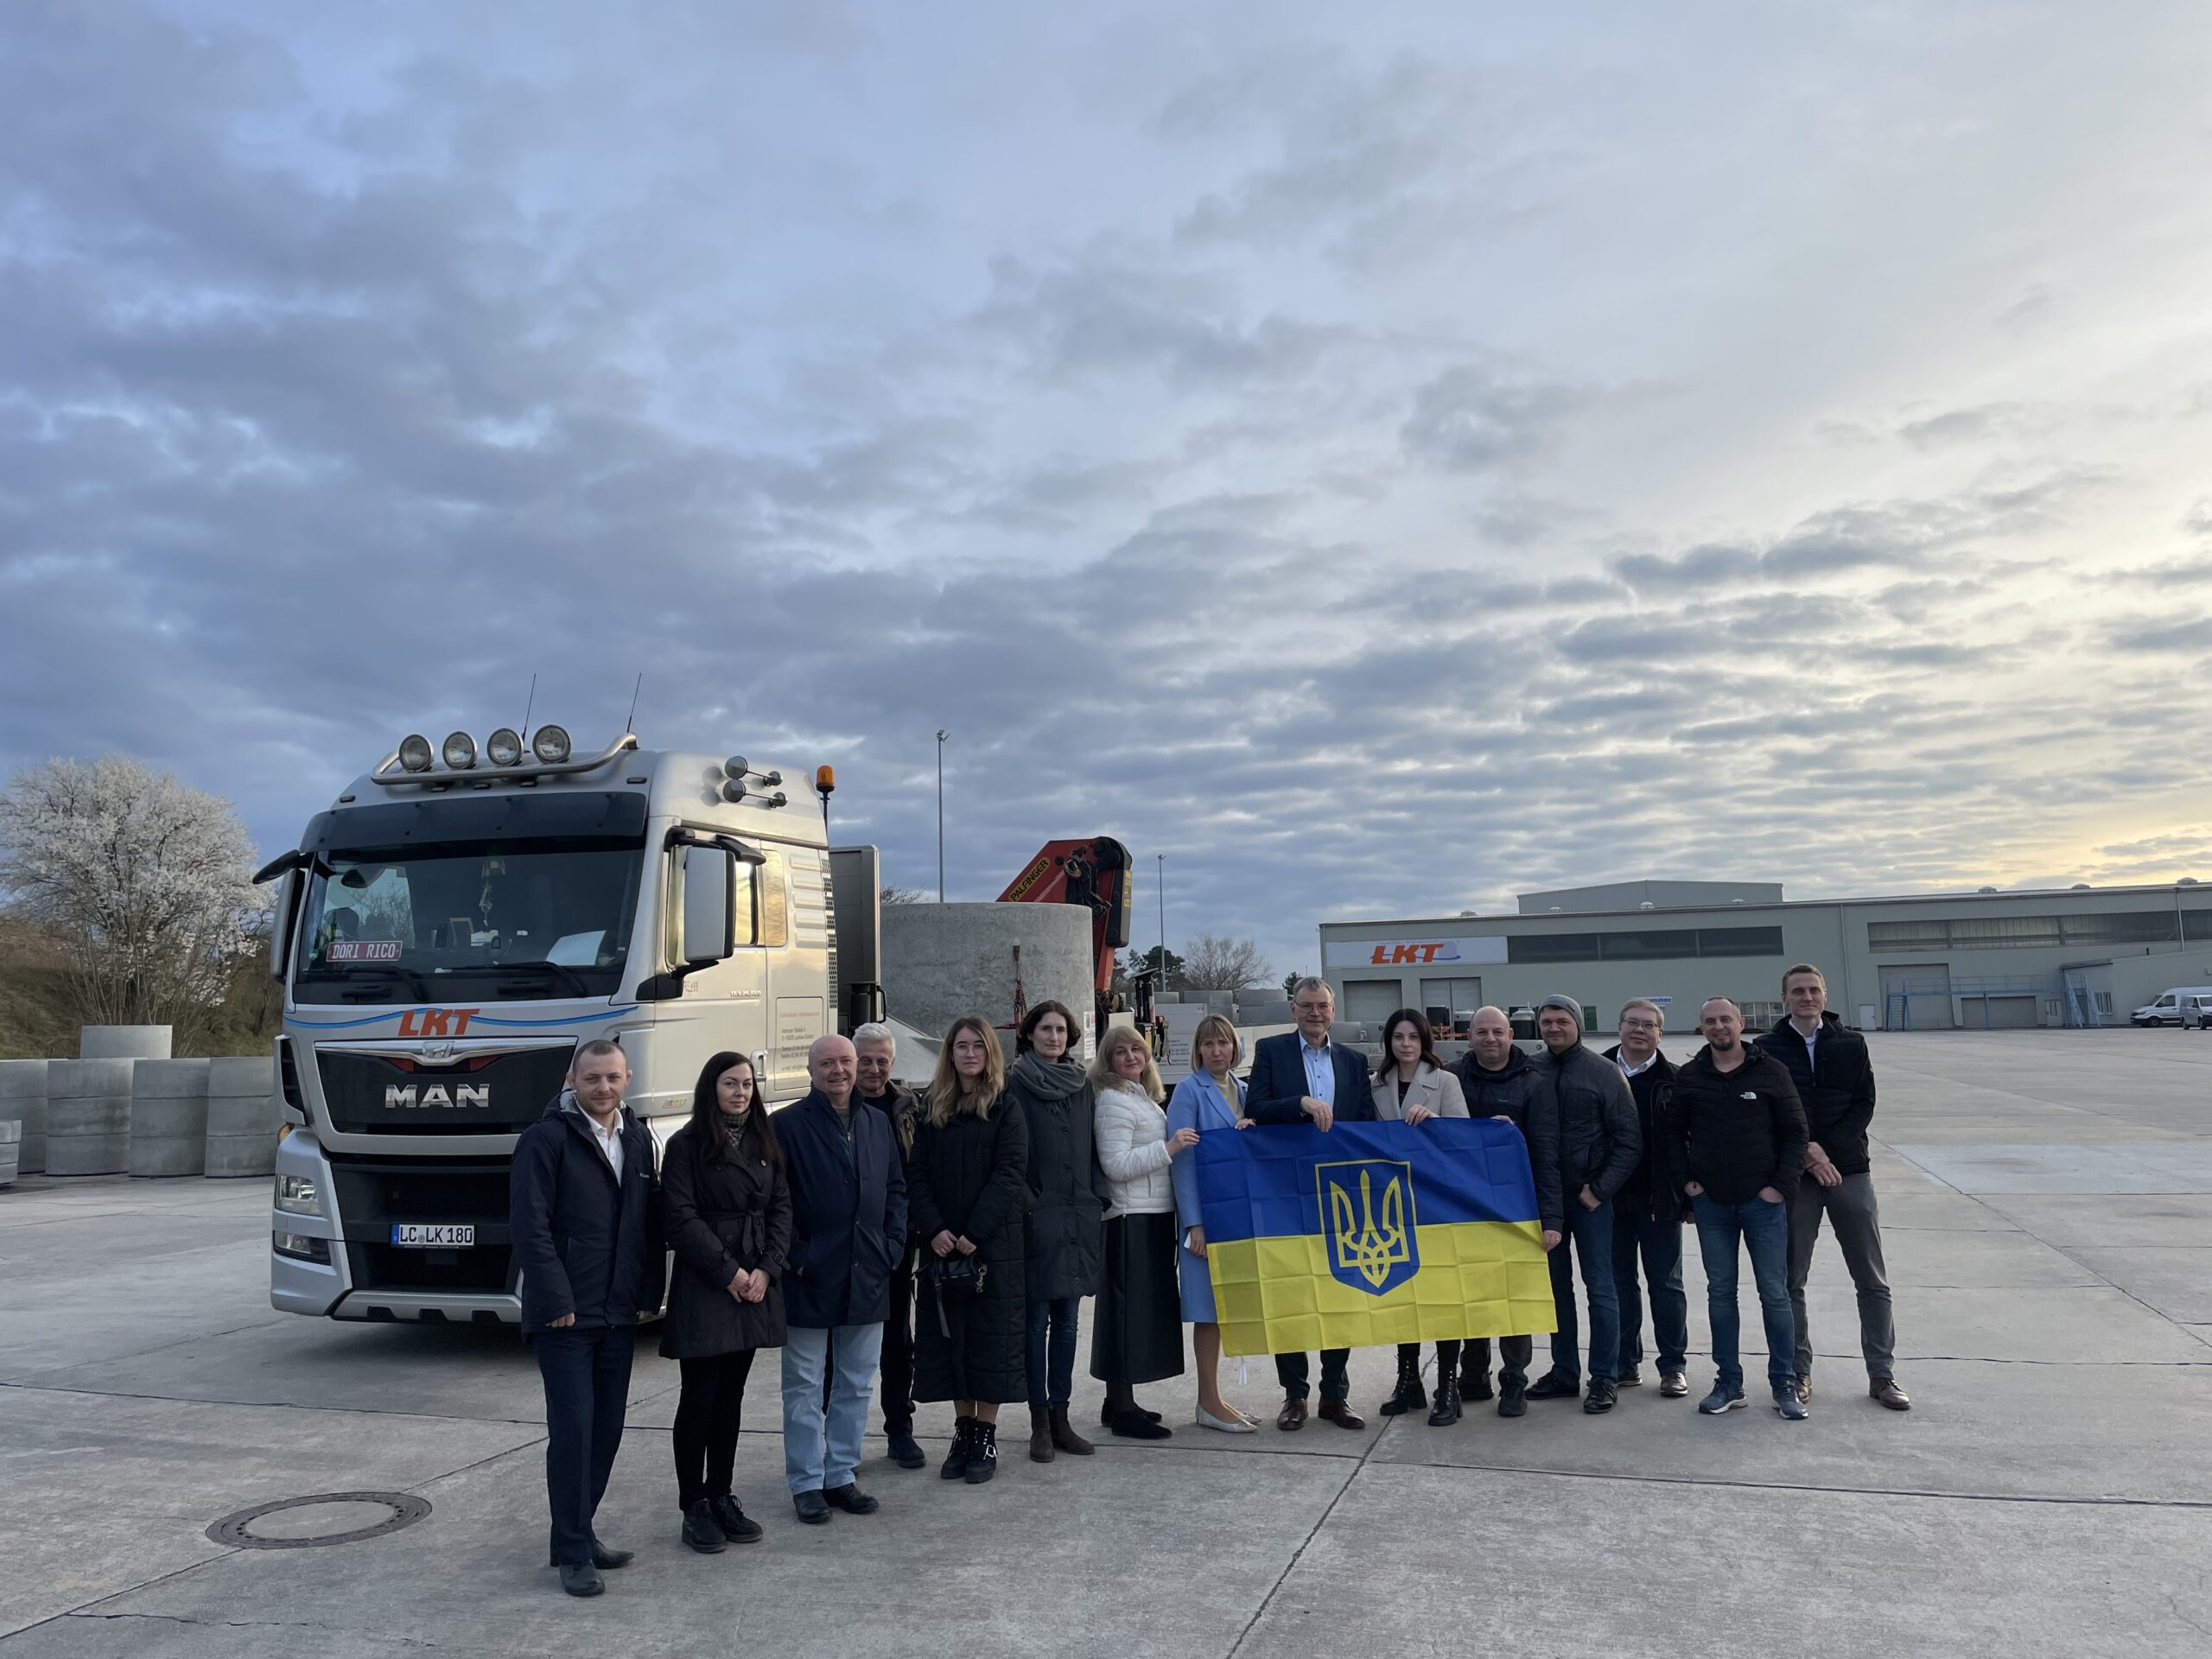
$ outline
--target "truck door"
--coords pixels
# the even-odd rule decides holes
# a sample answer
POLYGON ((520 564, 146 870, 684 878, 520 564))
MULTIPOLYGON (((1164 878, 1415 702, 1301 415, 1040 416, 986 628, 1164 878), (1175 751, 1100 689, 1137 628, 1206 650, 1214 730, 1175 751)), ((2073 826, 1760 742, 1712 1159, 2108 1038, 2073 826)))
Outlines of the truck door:
POLYGON ((815 1038, 836 1030, 830 987, 831 924, 827 855, 817 847, 772 843, 763 846, 768 861, 759 868, 761 890, 761 949, 767 963, 769 1073, 769 1097, 777 1102, 796 1099, 808 1090, 807 1053, 815 1038))
MULTIPOLYGON (((767 952, 760 946, 760 867, 739 861, 732 886, 734 952, 727 960, 692 971, 683 982, 680 997, 657 1003, 643 1073, 633 1083, 630 1100, 633 1111, 648 1117, 689 1114, 700 1071, 715 1052, 734 1051, 753 1058, 758 1075, 768 1042, 766 1001, 767 952)), ((684 867, 692 848, 671 848, 664 924, 669 961, 681 960, 684 867)))

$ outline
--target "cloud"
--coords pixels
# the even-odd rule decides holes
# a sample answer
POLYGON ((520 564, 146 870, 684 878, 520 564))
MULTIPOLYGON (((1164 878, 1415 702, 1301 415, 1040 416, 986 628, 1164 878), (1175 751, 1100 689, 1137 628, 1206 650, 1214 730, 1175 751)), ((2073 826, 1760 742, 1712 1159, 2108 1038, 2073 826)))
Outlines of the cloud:
POLYGON ((1400 429, 1400 442, 1408 459, 1433 468, 1457 473, 1488 472, 1541 458, 1558 446, 1572 417, 1592 407, 1598 395, 1589 388, 1508 374, 1488 365, 1464 363, 1444 371, 1416 390, 1411 411, 1400 429))

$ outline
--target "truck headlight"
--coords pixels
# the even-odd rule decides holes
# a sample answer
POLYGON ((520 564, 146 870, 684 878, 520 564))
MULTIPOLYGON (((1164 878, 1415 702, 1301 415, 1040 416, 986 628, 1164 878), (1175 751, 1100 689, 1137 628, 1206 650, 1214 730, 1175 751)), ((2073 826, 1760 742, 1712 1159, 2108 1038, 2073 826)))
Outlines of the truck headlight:
POLYGON ((274 1205, 278 1211, 307 1215, 320 1215, 321 1209, 316 1185, 314 1178, 282 1173, 276 1179, 274 1205))

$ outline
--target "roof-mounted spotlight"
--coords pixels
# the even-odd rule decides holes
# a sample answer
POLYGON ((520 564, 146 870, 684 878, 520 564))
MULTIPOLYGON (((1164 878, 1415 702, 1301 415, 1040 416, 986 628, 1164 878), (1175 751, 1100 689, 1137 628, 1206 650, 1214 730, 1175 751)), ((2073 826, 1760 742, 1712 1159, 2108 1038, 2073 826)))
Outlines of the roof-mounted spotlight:
POLYGON ((466 770, 474 766, 476 757, 476 748, 474 739, 465 732, 454 732, 446 738, 442 747, 442 756, 448 769, 456 771, 466 770))
POLYGON ((741 779, 728 779, 721 784, 720 792, 722 799, 728 804, 741 804, 747 797, 747 791, 741 779))
POLYGON ((721 766, 726 777, 734 779, 741 779, 749 772, 749 767, 744 756, 739 755, 727 758, 721 766))
POLYGON ((531 747, 537 759, 545 765, 558 765, 568 761, 571 751, 570 738, 565 728, 555 724, 540 726, 531 739, 531 747))
POLYGON ((524 753, 522 741, 518 734, 512 728, 501 728, 492 733, 486 741, 486 754, 494 766, 511 767, 519 763, 524 753))
POLYGON ((400 765, 406 772, 417 772, 429 771, 434 764, 435 756, 427 738, 418 734, 411 734, 402 740, 397 751, 400 765))

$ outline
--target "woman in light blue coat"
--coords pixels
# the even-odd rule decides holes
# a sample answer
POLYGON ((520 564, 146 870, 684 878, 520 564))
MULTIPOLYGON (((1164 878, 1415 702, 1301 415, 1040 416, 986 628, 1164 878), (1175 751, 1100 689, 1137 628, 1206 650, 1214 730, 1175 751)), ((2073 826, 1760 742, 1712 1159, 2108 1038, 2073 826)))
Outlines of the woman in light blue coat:
POLYGON ((1209 1268, 1193 1150, 1200 1135, 1217 1130, 1241 1130, 1249 1124, 1244 1114, 1244 1086, 1233 1072, 1242 1052, 1233 1025, 1220 1014, 1210 1014, 1197 1026, 1192 1042, 1198 1066, 1177 1085, 1167 1108, 1167 1138, 1180 1238, 1179 1259, 1182 1315, 1192 1325, 1198 1389, 1195 1421, 1198 1425, 1227 1433, 1254 1433, 1255 1421, 1222 1400, 1219 1389, 1221 1339, 1209 1268))

